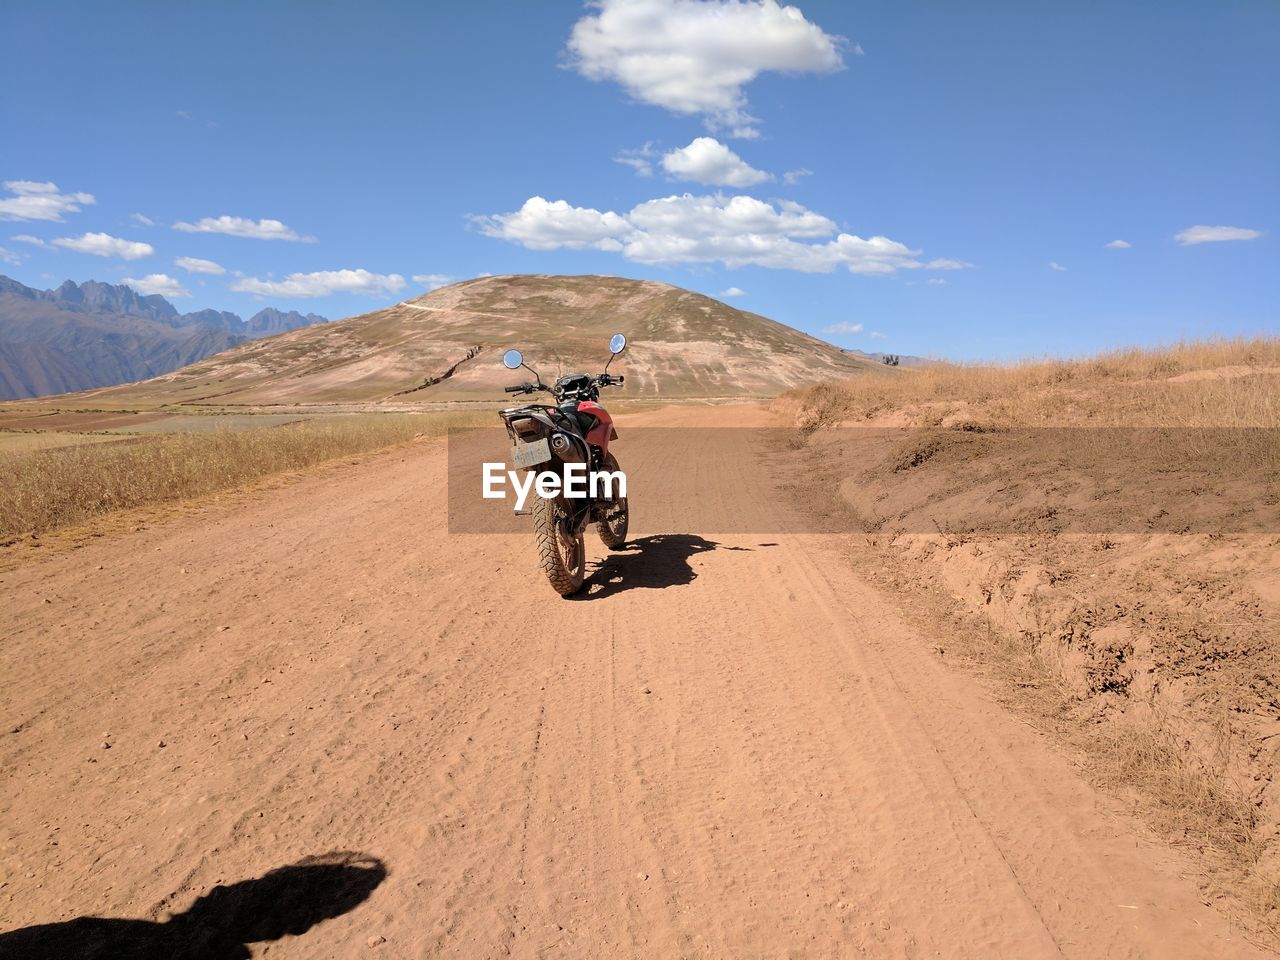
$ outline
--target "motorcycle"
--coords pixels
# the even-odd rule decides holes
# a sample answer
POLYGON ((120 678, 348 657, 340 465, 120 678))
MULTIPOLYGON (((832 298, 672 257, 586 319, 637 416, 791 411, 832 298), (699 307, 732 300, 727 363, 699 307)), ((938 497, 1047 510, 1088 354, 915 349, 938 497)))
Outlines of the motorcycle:
POLYGON ((536 370, 526 364, 520 350, 510 349, 503 355, 503 365, 512 370, 523 367, 533 373, 534 381, 506 387, 504 392, 527 394, 544 391, 553 395, 556 405, 532 404, 500 410, 512 447, 512 466, 541 474, 552 472, 562 479, 556 496, 543 496, 541 486, 533 498, 532 513, 540 564, 552 586, 562 597, 579 591, 585 578, 584 530, 592 523, 606 547, 615 551, 624 547, 630 520, 625 485, 609 484, 602 490, 594 483, 586 484, 586 497, 567 497, 567 475, 573 472, 571 465, 585 467, 587 478, 602 473, 620 473, 620 467, 608 444, 618 437, 611 415, 599 403, 599 388, 624 384, 624 376, 607 374, 610 362, 627 348, 626 336, 615 334, 609 344, 610 356, 602 373, 594 376, 575 372, 559 378, 550 386, 544 384, 536 370))

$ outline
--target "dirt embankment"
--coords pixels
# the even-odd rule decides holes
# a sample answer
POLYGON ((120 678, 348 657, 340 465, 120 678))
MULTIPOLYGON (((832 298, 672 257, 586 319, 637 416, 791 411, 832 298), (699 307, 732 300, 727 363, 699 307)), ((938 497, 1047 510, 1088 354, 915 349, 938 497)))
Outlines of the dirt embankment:
POLYGON ((1229 377, 1208 369, 1101 384, 1087 376, 1046 378, 1018 397, 982 386, 966 390, 960 373, 870 409, 828 387, 778 404, 797 426, 795 448, 786 459, 791 484, 805 491, 815 521, 864 534, 850 538, 855 562, 916 607, 927 601, 953 629, 940 632, 939 654, 970 656, 1004 678, 1007 697, 1080 746, 1093 778, 1134 799, 1168 837, 1197 847, 1214 873, 1208 892, 1241 902, 1274 937, 1280 927, 1280 788, 1276 783, 1280 727, 1280 432, 1265 419, 1280 389, 1280 377, 1256 364, 1232 366, 1229 377), (1185 416, 1204 386, 1220 387, 1231 380, 1251 412, 1243 424, 1230 403, 1202 408, 1200 420, 1185 416), (1208 426, 1216 414, 1228 425, 1208 426))

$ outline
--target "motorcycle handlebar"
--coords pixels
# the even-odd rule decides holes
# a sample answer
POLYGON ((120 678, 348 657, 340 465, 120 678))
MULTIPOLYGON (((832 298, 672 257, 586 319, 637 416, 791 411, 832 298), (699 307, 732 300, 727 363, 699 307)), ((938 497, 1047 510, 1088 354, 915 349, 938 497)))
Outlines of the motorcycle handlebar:
POLYGON ((523 384, 504 388, 504 391, 508 393, 513 393, 528 392, 531 385, 527 384, 523 384))

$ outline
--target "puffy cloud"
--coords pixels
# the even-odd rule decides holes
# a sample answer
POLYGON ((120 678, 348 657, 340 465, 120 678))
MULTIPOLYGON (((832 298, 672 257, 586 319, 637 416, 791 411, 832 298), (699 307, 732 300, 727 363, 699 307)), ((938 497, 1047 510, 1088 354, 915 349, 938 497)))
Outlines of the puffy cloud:
POLYGON ((39 247, 44 247, 48 246, 43 239, 31 235, 23 234, 12 236, 13 240, 39 247))
POLYGON ((1051 270, 1061 272, 1066 272, 1067 268, 1055 261, 1049 261, 1048 266, 1051 270))
POLYGON ((133 213, 129 217, 136 222, 144 226, 155 226, 155 221, 141 213, 133 213))
POLYGON ((798 237, 817 237, 832 234, 836 228, 831 220, 792 201, 780 201, 778 206, 744 195, 730 197, 683 194, 644 202, 634 208, 629 215, 630 222, 642 231, 652 234, 669 232, 687 236, 711 236, 759 234, 798 237))
POLYGON ((149 243, 125 240, 102 233, 86 233, 77 238, 60 238, 52 241, 53 245, 82 253, 106 257, 118 256, 126 260, 133 260, 152 255, 155 250, 149 243))
POLYGON ((802 167, 784 172, 782 176, 783 181, 788 185, 793 185, 804 177, 811 176, 813 172, 807 168, 802 167))
POLYGON ((1217 226, 1195 225, 1177 233, 1174 239, 1181 245, 1196 245, 1204 243, 1255 239, 1262 236, 1262 232, 1257 230, 1230 226, 1217 226))
POLYGON ((791 201, 780 201, 777 206, 746 196, 693 196, 689 194, 644 202, 631 211, 630 222, 637 228, 624 245, 624 256, 634 261, 653 264, 703 262, 720 262, 730 267, 752 265, 809 272, 827 272, 841 266, 856 273, 886 273, 902 267, 919 267, 912 250, 883 236, 866 239, 843 233, 823 243, 803 243, 798 241, 829 236, 837 229, 832 221, 791 201))
POLYGON ((226 272, 225 268, 216 262, 211 260, 191 257, 179 257, 174 260, 174 264, 188 272, 212 275, 220 275, 226 272))
POLYGON ((948 258, 937 258, 929 261, 925 264, 925 268, 933 270, 949 270, 968 269, 973 267, 973 264, 960 260, 948 258))
POLYGON ((582 249, 590 248, 613 251, 622 250, 619 238, 633 232, 625 218, 613 212, 602 213, 596 209, 575 207, 562 200, 550 202, 538 195, 528 199, 517 212, 474 218, 483 234, 516 242, 530 249, 546 250, 559 248, 582 249))
POLYGON ((20 265, 22 261, 22 255, 6 249, 0 246, 0 262, 15 265, 20 265))
POLYGON ((179 281, 164 274, 150 274, 140 279, 128 278, 123 279, 122 283, 145 295, 158 295, 170 298, 182 298, 191 296, 190 292, 183 287, 179 281))
POLYGON ((711 137, 698 137, 685 147, 673 150, 662 157, 662 168, 672 177, 704 184, 738 187, 750 186, 772 179, 771 175, 750 166, 728 147, 711 137))
POLYGON ((1132 244, 1122 239, 1117 239, 1109 242, 1104 245, 1104 248, 1109 249, 1126 249, 1131 248, 1132 244))
POLYGON ((30 221, 35 220, 63 222, 63 214, 79 212, 82 205, 93 205, 97 200, 90 194, 82 192, 63 194, 54 183, 19 180, 3 182, 3 187, 14 196, 0 199, 0 220, 30 221))
POLYGON ((325 296, 335 293, 348 293, 390 296, 395 294, 406 285, 405 278, 398 274, 381 275, 362 269, 343 269, 341 270, 290 274, 283 280, 266 280, 250 277, 241 278, 230 286, 233 291, 269 296, 293 298, 308 298, 325 296))
POLYGON ((215 218, 207 217, 194 223, 178 222, 173 225, 173 229, 184 232, 201 233, 216 233, 242 237, 271 240, 281 240, 299 242, 315 242, 315 238, 302 236, 279 220, 269 219, 254 220, 246 218, 223 215, 215 218))
POLYGON ((736 286, 732 286, 718 293, 720 297, 731 298, 745 296, 746 292, 736 286))
POLYGON ((599 0, 596 11, 576 22, 567 45, 568 65, 590 80, 615 80, 634 98, 682 115, 701 115, 713 129, 726 129, 739 138, 758 136, 743 88, 764 71, 829 73, 843 68, 843 38, 827 34, 793 6, 783 6, 774 0, 599 0))
POLYGON ((456 278, 448 275, 440 274, 420 274, 418 275, 413 275, 411 279, 415 283, 427 286, 429 290, 434 290, 455 282, 456 278))
POLYGON ((947 281, 942 278, 930 278, 925 282, 929 285, 946 285, 947 281))
POLYGON ((834 334, 851 335, 861 333, 865 326, 861 323, 852 323, 844 321, 823 328, 823 333, 834 334))
POLYGON ((827 272, 842 267, 854 273, 876 274, 916 268, 951 269, 969 266, 962 261, 940 260, 925 264, 916 258, 920 253, 884 236, 865 238, 837 231, 835 222, 790 200, 771 204, 749 196, 698 196, 687 194, 642 202, 625 215, 533 197, 518 212, 475 218, 483 232, 538 250, 592 248, 620 252, 631 261, 653 264, 720 262, 729 267, 752 265, 809 272, 827 272))

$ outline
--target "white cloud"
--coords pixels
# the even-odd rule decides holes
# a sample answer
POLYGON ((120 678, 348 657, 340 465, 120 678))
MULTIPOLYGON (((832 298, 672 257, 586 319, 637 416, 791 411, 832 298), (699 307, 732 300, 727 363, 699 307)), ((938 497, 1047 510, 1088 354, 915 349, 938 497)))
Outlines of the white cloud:
POLYGON ((30 221, 35 220, 63 222, 63 214, 80 212, 81 205, 92 205, 97 201, 91 194, 80 192, 68 194, 61 193, 54 183, 19 180, 3 182, 3 187, 15 196, 0 199, 0 220, 30 221))
POLYGON ((705 184, 738 187, 750 186, 772 179, 772 175, 752 167, 744 161, 732 150, 712 137, 698 137, 686 146, 666 153, 662 159, 663 169, 674 178, 705 184))
POLYGON ((733 137, 758 137, 743 88, 764 71, 829 73, 843 68, 842 38, 828 34, 806 19, 798 8, 764 0, 598 0, 596 12, 583 17, 574 26, 567 46, 568 64, 589 80, 616 80, 632 97, 678 114, 702 116, 711 128, 728 130, 733 137))
POLYGON ((23 257, 19 254, 2 247, 0 247, 0 262, 7 263, 13 265, 20 265, 23 257))
POLYGON ((652 264, 675 263, 720 262, 730 267, 752 265, 809 272, 828 272, 841 266, 854 273, 888 273, 902 267, 919 267, 914 251, 885 237, 863 238, 843 233, 821 243, 805 243, 799 241, 829 237, 837 231, 834 222, 791 201, 780 201, 777 206, 746 196, 693 196, 689 194, 648 201, 631 210, 630 221, 637 229, 623 248, 627 259, 652 264))
POLYGON ((1132 244, 1122 239, 1117 239, 1109 242, 1104 245, 1104 248, 1109 249, 1126 249, 1131 248, 1132 244))
POLYGON ((807 168, 802 167, 784 172, 782 176, 783 181, 788 185, 793 185, 804 177, 811 176, 813 172, 807 168))
POLYGON ((735 286, 732 286, 718 293, 720 297, 729 298, 741 297, 746 295, 745 291, 735 286))
POLYGON ((686 194, 645 201, 626 214, 572 206, 562 200, 550 202, 540 197, 530 198, 518 212, 473 218, 483 232, 536 250, 592 248, 622 253, 630 261, 652 264, 720 262, 729 267, 752 265, 809 272, 827 272, 842 267, 856 274, 884 274, 900 269, 957 269, 970 265, 956 260, 919 261, 919 252, 881 235, 866 239, 838 231, 832 220, 789 200, 773 204, 748 196, 698 196, 686 194))
POLYGON ((948 258, 937 258, 926 262, 925 267, 932 270, 948 270, 969 269, 973 267, 973 264, 960 260, 948 258))
POLYGON ((884 339, 886 335, 879 331, 870 331, 868 336, 873 339, 884 339))
POLYGON ((672 234, 707 237, 713 236, 776 235, 796 237, 816 237, 828 235, 835 231, 835 225, 830 219, 791 201, 780 201, 778 207, 744 194, 731 197, 683 194, 644 202, 631 210, 630 222, 649 235, 672 234))
POLYGON ((107 257, 117 256, 129 261, 152 255, 155 250, 150 244, 113 237, 105 233, 86 233, 77 238, 60 238, 52 241, 53 245, 91 255, 107 257))
POLYGON ((622 250, 619 238, 633 232, 625 218, 613 212, 602 213, 596 209, 575 207, 562 200, 550 202, 538 195, 528 199, 518 212, 473 218, 483 234, 512 241, 531 249, 545 250, 566 247, 572 249, 590 248, 613 251, 622 250))
POLYGON ((455 282, 456 278, 448 275, 440 274, 420 274, 418 275, 413 275, 411 279, 415 283, 427 286, 429 290, 434 290, 455 282))
POLYGON ((195 273, 213 275, 220 275, 226 272, 225 268, 216 262, 211 260, 191 257, 179 257, 174 260, 175 265, 190 273, 195 273))
POLYGON ((1201 243, 1256 239, 1262 236, 1262 232, 1257 230, 1230 226, 1217 226, 1195 225, 1176 234, 1174 239, 1181 245, 1196 245, 1201 243))
POLYGON ((46 247, 47 245, 44 240, 34 236, 25 234, 19 234, 12 237, 13 240, 39 247, 46 247))
POLYGON ((1065 272, 1069 269, 1055 261, 1049 261, 1048 266, 1051 270, 1061 272, 1065 272))
POLYGON ((145 295, 158 295, 170 298, 183 298, 191 296, 190 292, 183 287, 179 281, 164 274, 149 274, 140 279, 124 278, 122 283, 133 288, 138 292, 145 295))
POLYGON ((249 238, 303 242, 315 242, 315 238, 301 236, 278 220, 270 219, 253 220, 246 218, 223 215, 215 218, 207 217, 194 223, 178 222, 173 225, 173 229, 184 232, 203 233, 216 233, 249 238))
POLYGON ((653 162, 657 157, 657 152, 651 142, 646 142, 643 147, 638 148, 622 149, 613 158, 615 162, 631 167, 638 176, 649 177, 653 175, 653 162))
POLYGON ((929 285, 946 285, 947 281, 942 278, 930 278, 925 282, 929 285))
POLYGON ((155 226, 155 221, 143 214, 139 213, 133 213, 129 217, 136 222, 144 226, 155 226))
POLYGON ((865 326, 861 323, 852 323, 844 321, 823 328, 823 333, 834 334, 851 335, 861 333, 865 326))
POLYGON ((405 278, 398 274, 381 275, 362 269, 344 269, 333 271, 322 271, 310 273, 293 273, 279 281, 246 277, 231 284, 230 290, 268 296, 298 298, 322 297, 338 292, 372 295, 392 296, 406 285, 405 278))

